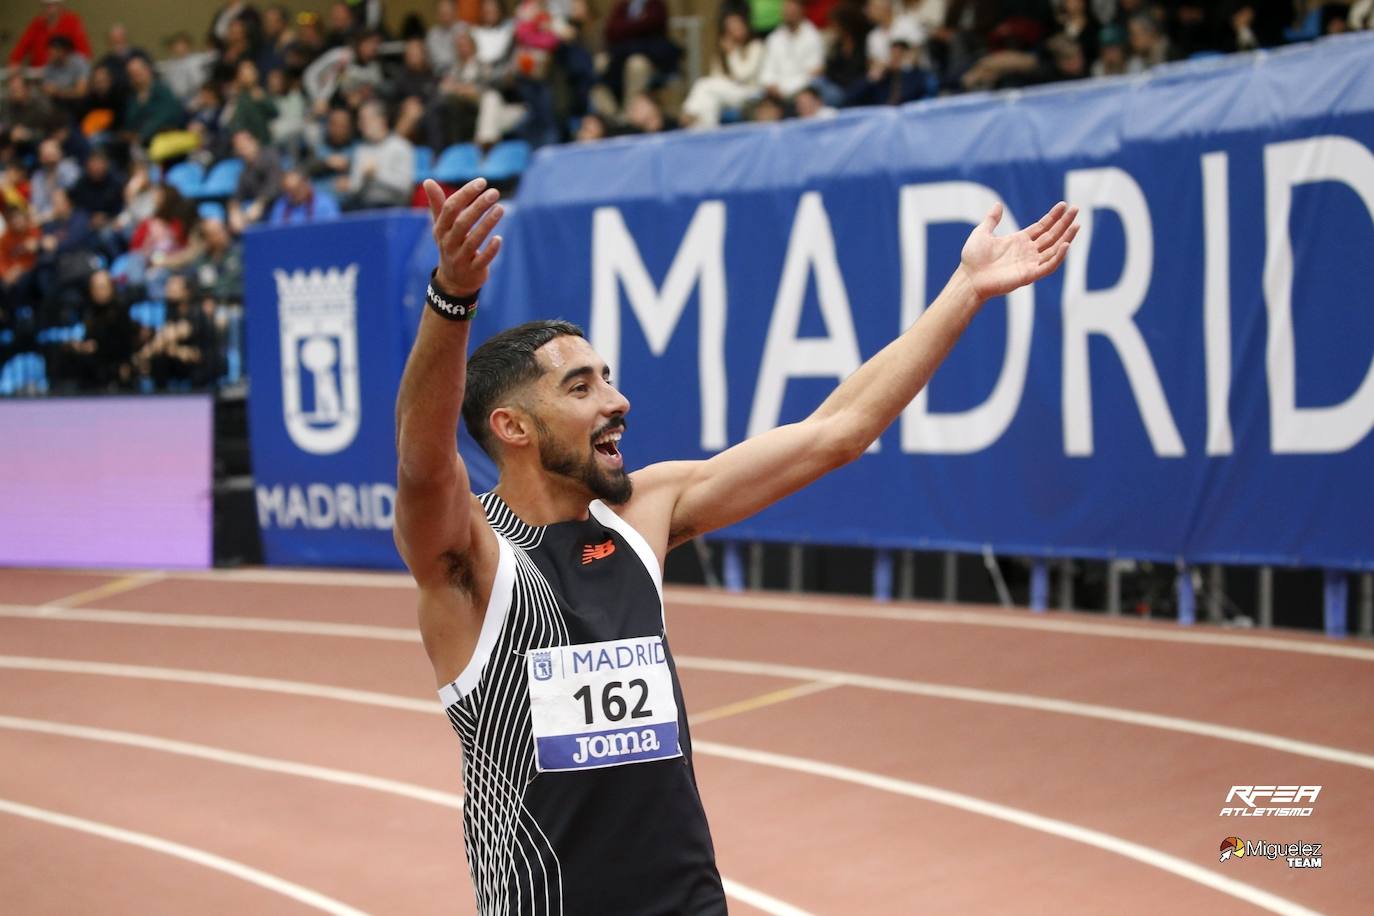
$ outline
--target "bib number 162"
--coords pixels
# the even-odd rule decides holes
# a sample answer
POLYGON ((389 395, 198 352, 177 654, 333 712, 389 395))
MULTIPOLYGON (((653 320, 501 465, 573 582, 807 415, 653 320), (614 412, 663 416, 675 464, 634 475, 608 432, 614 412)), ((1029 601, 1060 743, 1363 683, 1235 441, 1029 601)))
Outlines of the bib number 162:
MULTIPOLYGON (((653 715, 653 710, 646 708, 649 690, 646 680, 637 678, 630 681, 627 685, 620 681, 611 681, 605 684, 600 694, 600 709, 604 718, 611 722, 620 722, 628 714, 631 719, 648 718, 653 715), (637 694, 637 698, 630 697, 634 702, 632 709, 626 696, 621 694, 622 688, 629 688, 624 691, 626 695, 637 694)), ((581 701, 584 709, 585 724, 590 725, 594 724, 594 701, 590 685, 585 685, 573 694, 573 698, 581 701)))

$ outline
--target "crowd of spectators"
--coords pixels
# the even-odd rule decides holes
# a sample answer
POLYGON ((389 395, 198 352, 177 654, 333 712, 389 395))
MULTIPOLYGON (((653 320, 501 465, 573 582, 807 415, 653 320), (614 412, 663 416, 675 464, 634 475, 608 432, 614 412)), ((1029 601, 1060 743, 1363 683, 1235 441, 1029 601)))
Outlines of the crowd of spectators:
POLYGON ((684 128, 709 129, 728 122, 827 117, 843 106, 900 104, 928 96, 1143 71, 1165 61, 1276 45, 1328 33, 1374 26, 1374 0, 1346 4, 1277 0, 723 0, 707 71, 689 83, 664 0, 436 0, 428 21, 409 15, 393 33, 385 30, 381 0, 335 0, 320 15, 232 0, 215 12, 204 35, 133 36, 116 23, 96 50, 80 17, 57 0, 40 0, 38 13, 11 49, 0 115, 0 368, 17 352, 42 351, 55 387, 78 390, 183 388, 212 384, 225 373, 224 331, 242 312, 241 234, 253 223, 297 224, 362 209, 411 203, 424 158, 461 143, 485 152, 506 138, 540 145, 684 128), (237 170, 227 185, 212 191, 214 170, 227 161, 237 170), (154 55, 138 41, 159 42, 154 55))

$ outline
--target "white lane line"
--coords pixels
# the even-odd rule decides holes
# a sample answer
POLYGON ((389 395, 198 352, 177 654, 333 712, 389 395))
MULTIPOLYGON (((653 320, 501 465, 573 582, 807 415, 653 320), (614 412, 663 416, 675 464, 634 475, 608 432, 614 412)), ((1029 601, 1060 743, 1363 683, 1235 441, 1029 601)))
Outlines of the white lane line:
POLYGON ((1018 693, 1004 692, 857 674, 848 672, 777 664, 688 656, 674 656, 679 668, 789 678, 941 699, 1010 707, 1090 718, 1235 742, 1366 769, 1374 770, 1374 755, 1203 721, 1018 693))
POLYGON ((1200 884, 1267 910, 1289 916, 1315 916, 1314 911, 1255 887, 1214 873, 1178 857, 1102 832, 952 791, 814 760, 699 740, 693 742, 694 752, 768 767, 813 775, 947 806, 1091 846, 1120 855, 1200 884))
MULTIPOLYGON (((748 661, 682 656, 675 659, 682 668, 831 682, 867 689, 1057 713, 1165 730, 1238 743, 1373 770, 1374 755, 1217 723, 1018 693, 993 691, 830 670, 748 661)), ((361 634, 356 626, 228 617, 202 617, 190 626, 214 629, 253 630, 266 623, 262 630, 310 635, 332 635, 401 641, 418 641, 416 632, 397 628, 366 627, 361 629, 383 631, 383 635, 361 634), (326 632, 338 625, 344 632, 326 632)), ((255 683, 285 684, 298 694, 304 685, 323 697, 348 688, 306 685, 295 682, 188 671, 53 660, 34 660, 46 664, 64 664, 78 666, 64 669, 33 666, 33 670, 64 670, 74 673, 110 674, 119 677, 118 669, 129 667, 136 671, 160 671, 159 679, 198 683, 203 678, 228 679, 235 682, 224 686, 249 686, 255 683)), ((183 615, 77 610, 42 618, 61 620, 75 614, 94 615, 102 622, 179 626, 183 615)), ((387 694, 351 691, 356 694, 371 696, 374 705, 397 705, 398 701, 423 711, 432 711, 437 705, 387 694)), ((0 668, 29 667, 22 657, 0 656, 0 668)), ((5 606, 0 606, 0 616, 6 616, 5 606)), ((275 687, 249 687, 271 690, 275 687)))
POLYGON ((1279 638, 1176 629, 1178 624, 1158 622, 1136 625, 1078 620, 1044 619, 1010 612, 879 606, 868 607, 842 604, 823 600, 680 590, 669 588, 665 596, 670 612, 691 613, 675 606, 675 602, 738 610, 900 621, 915 623, 953 624, 1025 630, 1064 635, 1075 635, 1286 652, 1374 662, 1374 649, 1313 640, 1279 638))
POLYGON ((416 628, 390 627, 269 618, 131 611, 88 608, 67 608, 0 604, 0 617, 33 618, 49 621, 162 626, 184 628, 285 633, 303 635, 345 637, 408 642, 420 642, 416 628))
POLYGON ((162 738, 144 734, 41 720, 0 715, 0 729, 30 732, 129 746, 192 757, 240 767, 290 775, 401 796, 433 804, 461 810, 463 796, 410 783, 280 759, 248 754, 211 746, 162 738))
MULTIPOLYGON (((719 756, 770 767, 802 772, 908 796, 1003 820, 1030 829, 1093 845, 1198 882, 1276 912, 1297 915, 1312 912, 1256 888, 1215 875, 1174 856, 1106 834, 954 792, 817 761, 698 740, 693 747, 710 756, 719 756)), ((310 688, 312 695, 353 702, 358 691, 339 691, 339 695, 331 696, 317 685, 299 685, 310 688)), ((190 681, 197 672, 177 672, 190 681)), ((10 658, 0 656, 0 667, 5 667, 10 658)), ((67 671, 78 670, 72 667, 83 663, 68 663, 67 671)), ((271 689, 259 684, 252 689, 271 689)), ((118 666, 130 670, 136 670, 135 666, 118 666)), ((432 715, 436 710, 430 705, 427 710, 432 715)), ((232 686, 221 681, 217 686, 232 686)), ((36 664, 29 664, 28 668, 37 669, 36 664)), ((45 660, 26 659, 31 663, 45 660)))
MULTIPOLYGON (((129 732, 32 719, 0 715, 0 728, 95 741, 193 757, 230 765, 278 773, 388 793, 461 811, 463 796, 409 783, 324 767, 236 752, 226 749, 129 732)), ((739 882, 722 878, 727 895, 775 916, 810 916, 804 911, 739 882)), ((424 711, 433 714, 437 709, 428 705, 424 711)))
POLYGON ((391 694, 294 681, 182 669, 17 656, 0 656, 0 669, 24 670, 162 681, 262 691, 398 709, 432 715, 443 711, 438 698, 424 700, 391 694))
POLYGON ((0 798, 0 812, 98 836, 114 841, 144 848, 188 861, 238 878, 322 911, 339 916, 368 916, 363 912, 302 886, 235 861, 192 847, 157 837, 0 798))
POLYGON ((809 912, 772 897, 738 882, 722 876, 722 882, 726 895, 740 902, 754 907, 773 916, 812 916, 809 912))

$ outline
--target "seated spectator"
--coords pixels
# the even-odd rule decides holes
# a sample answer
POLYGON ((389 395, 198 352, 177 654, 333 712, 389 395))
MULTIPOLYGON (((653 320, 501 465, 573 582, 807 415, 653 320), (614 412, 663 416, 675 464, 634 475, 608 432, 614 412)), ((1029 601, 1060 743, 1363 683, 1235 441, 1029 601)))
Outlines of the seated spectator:
POLYGON ((242 242, 234 238, 222 221, 212 218, 199 221, 197 229, 196 255, 187 263, 187 272, 203 292, 222 304, 242 303, 243 297, 243 257, 242 242))
POLYGON ((760 80, 764 53, 763 43, 753 37, 745 17, 739 13, 726 14, 721 23, 717 53, 713 56, 710 73, 696 80, 683 104, 682 119, 686 125, 698 128, 710 128, 718 126, 722 109, 740 109, 762 92, 760 80))
POLYGON ((107 35, 107 51, 94 65, 108 67, 120 88, 127 88, 127 63, 135 54, 149 56, 145 50, 133 46, 130 41, 127 28, 124 24, 116 22, 110 26, 107 35))
POLYGON ((80 101, 76 112, 79 116, 81 131, 89 139, 104 134, 117 134, 123 130, 123 119, 128 103, 128 92, 126 87, 117 81, 110 66, 102 63, 92 70, 87 93, 80 101))
POLYGON ((524 114, 524 105, 506 103, 496 88, 505 74, 504 68, 484 63, 478 58, 475 41, 469 29, 458 29, 454 39, 453 62, 443 75, 429 107, 427 141, 431 149, 442 150, 456 143, 472 142, 477 132, 480 112, 483 105, 495 105, 500 110, 488 115, 489 120, 495 115, 498 122, 493 128, 497 139, 517 124, 524 114), (495 97, 492 102, 486 102, 484 96, 491 92, 495 97))
POLYGON ((287 69, 277 69, 268 73, 267 86, 269 95, 276 108, 277 114, 270 124, 271 142, 293 154, 299 154, 305 147, 309 108, 308 102, 301 88, 298 72, 287 69))
POLYGON ((514 21, 507 17, 506 10, 503 0, 482 0, 479 24, 471 29, 479 61, 493 67, 504 66, 512 54, 514 43, 514 21))
POLYGON ((452 66, 455 58, 454 41, 461 26, 457 17, 457 11, 453 0, 436 0, 434 22, 428 29, 424 38, 424 45, 430 64, 436 72, 442 73, 452 66))
POLYGON ((388 85, 387 96, 392 105, 398 105, 407 98, 418 98, 423 103, 427 103, 434 90, 434 75, 426 49, 426 44, 422 39, 416 38, 408 41, 404 44, 401 68, 391 76, 388 85))
POLYGON ((70 381, 79 391, 111 391, 126 390, 131 387, 134 375, 132 360, 135 347, 142 335, 139 327, 130 316, 130 301, 128 295, 119 291, 107 270, 97 270, 90 277, 80 312, 85 335, 82 340, 64 343, 50 358, 50 368, 54 376, 70 381))
MULTIPOLYGON (((1089 66, 1096 61, 1099 51, 1099 38, 1102 25, 1093 12, 1087 0, 1057 0, 1056 18, 1059 29, 1056 34, 1060 34, 1076 42, 1089 66)), ((1205 20, 1199 20, 1198 36, 1200 41, 1207 30, 1205 20)), ((1200 4, 1180 4, 1179 11, 1200 9, 1200 4)))
POLYGON ((807 87, 799 92, 794 99, 794 105, 798 118, 822 120, 835 117, 837 113, 835 109, 827 105, 818 90, 812 87, 807 87))
POLYGON ((652 134, 676 129, 677 124, 665 115, 657 100, 648 92, 642 92, 629 100, 626 109, 626 128, 629 133, 652 134))
POLYGON ((682 51, 667 35, 668 12, 664 0, 617 0, 608 17, 605 28, 605 50, 609 56, 603 76, 608 87, 617 100, 632 98, 651 86, 654 78, 661 79, 677 72, 682 51), (635 79, 627 79, 627 66, 636 56, 635 79))
POLYGON ((42 83, 45 94, 59 107, 71 113, 76 113, 88 89, 91 66, 87 58, 75 53, 73 41, 68 37, 60 34, 50 37, 48 60, 42 71, 42 83))
POLYGON ((923 28, 916 17, 894 11, 894 0, 866 0, 865 13, 871 26, 866 38, 866 54, 869 61, 888 61, 891 57, 891 42, 901 38, 911 47, 919 51, 924 47, 926 36, 923 28))
POLYGON ((57 109, 43 93, 34 91, 22 73, 13 71, 7 80, 5 97, 0 100, 0 127, 4 132, 3 141, 0 146, 7 147, 19 156, 26 156, 32 153, 41 138, 60 129, 67 122, 64 113, 57 109))
POLYGON ((338 183, 339 190, 344 196, 341 203, 344 210, 396 206, 404 206, 411 198, 414 182, 414 152, 411 144, 390 130, 384 107, 379 101, 365 103, 359 114, 359 128, 362 140, 355 150, 350 175, 338 183))
POLYGON ((270 144, 272 140, 271 123, 278 114, 276 104, 261 84, 256 63, 251 58, 239 61, 233 82, 226 85, 227 98, 220 116, 222 126, 231 136, 240 131, 247 131, 255 137, 259 144, 270 144))
POLYGON ((581 143, 593 143, 604 139, 610 135, 610 129, 606 121, 599 113, 589 112, 580 120, 574 141, 581 143))
POLYGON ((866 39, 869 28, 868 18, 851 6, 839 6, 832 13, 834 35, 827 53, 822 79, 816 83, 823 87, 825 95, 833 100, 837 98, 841 103, 866 77, 868 65, 866 49, 866 39))
POLYGON ((1157 20, 1146 12, 1131 18, 1127 24, 1129 55, 1127 65, 1127 72, 1133 74, 1142 73, 1166 61, 1169 57, 1169 44, 1157 20))
POLYGON ((260 14, 252 4, 246 0, 231 0, 213 14, 208 37, 210 45, 217 49, 222 49, 230 39, 234 21, 242 20, 250 32, 255 33, 259 30, 261 23, 260 14))
POLYGON ((1124 75, 1127 71, 1126 36, 1124 29, 1119 25, 1114 23, 1101 27, 1098 44, 1099 50, 1097 59, 1092 63, 1091 74, 1095 77, 1124 75))
POLYGON ((1320 11, 1320 35, 1342 34, 1350 30, 1349 19, 1349 5, 1344 3, 1324 3, 1320 11))
POLYGON ((86 214, 73 208, 65 189, 58 188, 53 191, 52 209, 47 220, 41 224, 37 263, 35 267, 35 297, 49 307, 42 321, 43 326, 70 325, 75 318, 73 294, 83 288, 98 261, 93 251, 90 222, 86 214))
POLYGON ((184 113, 181 105, 166 84, 157 79, 151 64, 146 57, 135 55, 130 59, 127 68, 130 85, 130 96, 124 119, 124 129, 130 136, 130 141, 145 147, 157 133, 179 128, 183 124, 184 113))
POLYGON ((31 20, 12 50, 8 60, 11 67, 27 66, 41 68, 47 64, 50 50, 49 39, 59 35, 69 40, 74 51, 89 61, 92 56, 92 50, 82 20, 76 13, 65 10, 61 0, 42 0, 43 10, 31 20))
POLYGON ((170 57, 159 62, 157 66, 161 77, 177 99, 184 104, 189 103, 206 80, 215 55, 209 52, 194 52, 191 36, 182 30, 169 38, 170 57))
POLYGON ((167 312, 167 321, 134 356, 133 365, 140 376, 151 380, 157 390, 165 390, 174 383, 189 385, 194 388, 206 387, 219 377, 218 332, 214 301, 207 296, 199 299, 189 280, 184 275, 172 274, 167 280, 164 292, 167 312))
POLYGON ((39 223, 46 222, 53 214, 56 191, 70 189, 81 175, 80 167, 70 158, 64 157, 61 145, 57 139, 49 138, 39 144, 37 166, 31 175, 29 196, 34 218, 39 223))
POLYGON ((83 172, 70 189, 71 201, 76 208, 89 214, 93 227, 99 229, 112 224, 124 207, 123 178, 113 172, 108 155, 97 148, 88 155, 83 172))
POLYGON ((317 112, 322 112, 339 91, 346 92, 355 87, 365 86, 375 91, 381 90, 385 82, 380 60, 381 35, 374 30, 360 30, 354 36, 351 44, 338 47, 324 53, 306 68, 302 78, 303 86, 317 112))
POLYGON ((241 234, 247 226, 265 219, 270 207, 280 191, 281 177, 281 165, 279 155, 272 147, 264 145, 249 130, 239 130, 232 135, 233 152, 244 163, 235 191, 228 201, 229 226, 235 234, 241 234))
POLYGON ((853 89, 846 100, 846 105, 896 105, 918 100, 924 97, 928 84, 927 73, 918 66, 918 52, 908 44, 904 38, 895 38, 890 43, 890 55, 889 60, 873 62, 865 81, 853 89))
POLYGON ((283 177, 281 194, 274 203, 269 218, 269 223, 275 226, 306 223, 339 217, 341 210, 331 194, 318 194, 306 174, 301 169, 291 169, 283 177))
POLYGON ((1348 22, 1351 30, 1367 30, 1374 29, 1374 0, 1356 0, 1349 9, 1348 22))
POLYGON ((37 262, 41 230, 34 224, 26 207, 7 207, 4 211, 4 231, 0 235, 0 328, 14 330, 16 309, 31 304, 35 297, 33 271, 37 262))
POLYGON ((323 134, 306 156, 303 164, 312 180, 335 179, 347 176, 351 171, 353 154, 356 146, 352 113, 348 108, 337 107, 329 109, 325 122, 323 134))
POLYGON ((151 212, 137 223, 130 240, 128 253, 132 256, 129 271, 129 281, 147 286, 150 296, 158 296, 169 272, 181 268, 193 254, 189 249, 190 238, 198 218, 195 202, 184 198, 176 188, 169 185, 153 185, 151 189, 152 201, 151 212))
POLYGON ((805 16, 800 0, 784 0, 782 11, 782 23, 766 38, 764 58, 760 79, 766 93, 780 100, 789 100, 800 90, 822 75, 825 62, 825 48, 820 34, 805 16))
POLYGON ((286 66, 287 51, 295 38, 289 25, 290 15, 284 5, 274 4, 263 9, 258 40, 258 57, 255 61, 261 73, 268 75, 286 66))
POLYGON ((207 164, 232 154, 228 135, 223 129, 224 119, 223 115, 224 107, 217 83, 207 82, 198 89, 188 107, 186 129, 198 138, 196 158, 207 164))
POLYGON ((755 104, 750 115, 750 120, 759 123, 766 123, 782 121, 786 118, 786 112, 781 102, 771 95, 765 95, 755 104))
POLYGON ((246 61, 257 61, 256 30, 250 21, 241 16, 230 21, 226 39, 219 48, 210 68, 210 78, 217 83, 228 83, 235 79, 240 64, 246 61))

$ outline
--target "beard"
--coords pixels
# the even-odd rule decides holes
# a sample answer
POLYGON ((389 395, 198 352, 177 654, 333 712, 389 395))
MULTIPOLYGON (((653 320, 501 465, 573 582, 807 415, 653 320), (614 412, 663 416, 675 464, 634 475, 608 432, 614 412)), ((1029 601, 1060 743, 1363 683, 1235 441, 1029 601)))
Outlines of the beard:
MULTIPOLYGON (((610 471, 600 466, 595 457, 595 448, 589 445, 589 454, 579 455, 572 449, 561 447, 553 438, 548 429, 537 417, 533 417, 539 436, 539 452, 542 467, 549 472, 579 482, 597 498, 607 503, 617 505, 627 502, 632 495, 633 482, 623 468, 610 471)), ((616 426, 624 426, 622 419, 616 426)))

